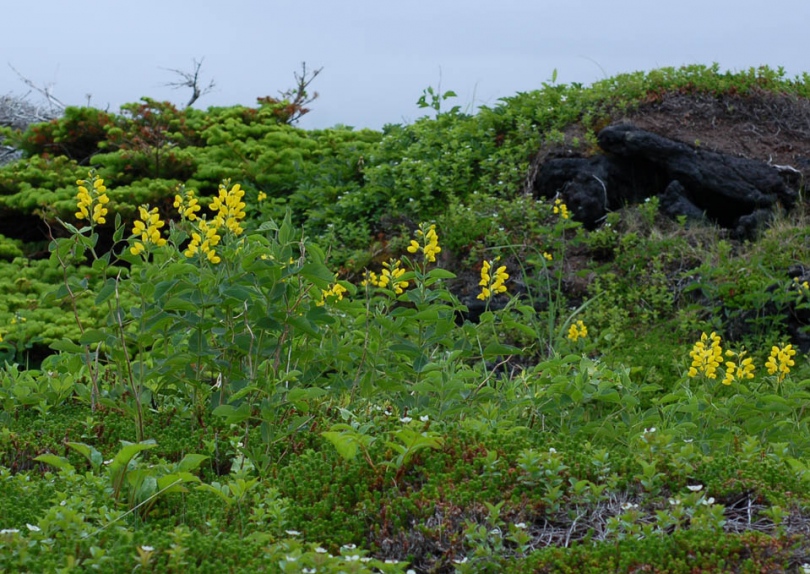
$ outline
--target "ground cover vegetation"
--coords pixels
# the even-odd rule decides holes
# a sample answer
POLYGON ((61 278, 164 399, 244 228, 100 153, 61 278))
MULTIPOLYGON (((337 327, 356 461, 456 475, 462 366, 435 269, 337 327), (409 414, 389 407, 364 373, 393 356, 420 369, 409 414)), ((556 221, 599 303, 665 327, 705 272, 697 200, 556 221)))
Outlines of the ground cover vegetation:
POLYGON ((409 125, 388 125, 380 132, 343 127, 305 131, 290 125, 291 103, 262 97, 256 107, 181 109, 147 98, 114 114, 90 108, 67 108, 61 118, 1 134, 26 156, 0 168, 0 352, 0 568, 6 571, 303 572, 810 572, 808 486, 810 479, 809 374, 804 343, 810 312, 810 222, 804 197, 791 211, 779 211, 755 240, 737 240, 712 222, 670 221, 659 214, 657 198, 610 213, 600 227, 588 230, 574 220, 563 196, 536 199, 525 191, 537 151, 559 144, 596 154, 595 130, 672 94, 682 98, 808 98, 810 77, 787 79, 781 71, 761 68, 735 73, 697 66, 617 76, 588 86, 549 83, 470 114, 451 106, 453 93, 426 89, 418 103, 430 114, 409 125))

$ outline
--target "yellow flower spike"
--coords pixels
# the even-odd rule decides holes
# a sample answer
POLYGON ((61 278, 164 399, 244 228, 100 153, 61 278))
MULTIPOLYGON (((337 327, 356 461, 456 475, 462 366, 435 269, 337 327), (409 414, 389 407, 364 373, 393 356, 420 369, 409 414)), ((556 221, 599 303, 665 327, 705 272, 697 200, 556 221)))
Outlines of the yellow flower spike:
POLYGON ((559 215, 563 219, 569 219, 569 211, 566 205, 560 198, 555 200, 553 208, 553 213, 559 215))
POLYGON ((501 266, 496 269, 494 275, 491 273, 493 262, 485 259, 482 264, 479 284, 482 288, 481 293, 476 297, 480 300, 487 300, 495 294, 505 293, 507 289, 504 282, 510 277, 506 272, 506 266, 501 266))
POLYGON ((431 224, 428 228, 423 223, 420 228, 415 231, 416 236, 423 239, 423 243, 417 240, 411 240, 410 244, 407 248, 408 252, 414 254, 420 251, 424 252, 424 261, 432 263, 436 261, 436 255, 442 251, 438 244, 438 236, 435 230, 435 225, 431 224))
POLYGON ((580 320, 575 323, 572 323, 569 328, 567 336, 572 342, 576 342, 578 339, 587 337, 588 334, 587 327, 585 326, 583 321, 580 320))
POLYGON ((148 245, 153 245, 159 247, 166 245, 167 240, 161 237, 159 229, 165 225, 160 219, 157 207, 150 209, 146 206, 138 206, 140 219, 134 222, 132 232, 132 236, 138 238, 130 249, 130 252, 134 255, 138 255, 147 251, 148 245))

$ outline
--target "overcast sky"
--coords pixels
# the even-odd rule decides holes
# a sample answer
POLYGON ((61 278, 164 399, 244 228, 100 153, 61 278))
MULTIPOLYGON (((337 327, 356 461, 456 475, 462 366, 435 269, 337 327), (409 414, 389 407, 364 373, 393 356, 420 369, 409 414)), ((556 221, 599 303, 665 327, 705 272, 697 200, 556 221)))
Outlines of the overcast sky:
POLYGON ((719 63, 723 69, 737 70, 759 65, 784 66, 790 77, 810 70, 806 40, 810 14, 810 1, 681 0, 677 2, 578 0, 296 0, 281 2, 274 0, 39 0, 3 2, 0 51, 0 94, 25 94, 28 90, 7 63, 40 86, 49 85, 56 96, 68 105, 92 104, 115 112, 121 104, 147 96, 184 105, 189 91, 169 89, 163 85, 178 78, 165 68, 192 69, 192 60, 203 58, 202 80, 215 79, 217 87, 195 106, 255 104, 255 99, 292 86, 294 73, 302 62, 324 70, 310 87, 321 95, 299 124, 307 129, 341 124, 379 129, 386 123, 410 122, 424 114, 415 104, 425 87, 439 85, 458 93, 460 106, 495 105, 499 98, 539 88, 557 68, 559 83, 580 82, 586 84, 618 73, 695 63, 719 63))

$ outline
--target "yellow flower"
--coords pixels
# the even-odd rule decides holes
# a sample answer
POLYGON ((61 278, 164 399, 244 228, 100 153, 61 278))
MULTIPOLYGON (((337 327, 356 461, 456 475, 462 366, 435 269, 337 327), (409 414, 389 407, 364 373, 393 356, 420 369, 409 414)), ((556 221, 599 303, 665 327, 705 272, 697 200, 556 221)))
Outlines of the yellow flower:
POLYGON ((230 180, 226 180, 223 184, 220 184, 218 196, 213 199, 209 207, 213 211, 218 212, 213 221, 219 227, 224 227, 236 235, 242 234, 243 230, 239 223, 244 218, 246 214, 244 210, 247 205, 242 201, 245 192, 241 188, 240 184, 235 184, 231 189, 227 189, 230 180))
POLYGON ((193 190, 187 190, 186 192, 182 186, 177 189, 179 193, 175 195, 174 207, 177 209, 182 219, 186 219, 190 221, 196 220, 198 216, 195 214, 201 210, 201 208, 193 190))
POLYGON ((417 237, 422 239, 421 243, 417 240, 411 240, 410 244, 407 248, 408 252, 414 254, 422 250, 424 256, 424 260, 431 263, 436 261, 436 255, 442 251, 438 244, 438 237, 435 230, 435 225, 433 224, 426 228, 424 223, 418 228, 415 233, 417 237))
POLYGON ((482 265, 479 284, 482 288, 481 293, 476 297, 480 300, 487 300, 496 294, 504 293, 508 290, 504 284, 509 277, 506 271, 506 266, 499 266, 492 275, 491 273, 493 262, 484 259, 482 265))
POLYGON ((688 377, 694 377, 703 372, 707 378, 714 379, 717 377, 717 369, 721 365, 723 353, 721 345, 721 337, 714 332, 707 336, 705 332, 702 333, 700 341, 696 342, 689 354, 692 359, 692 363, 688 372, 688 377))
POLYGON ((197 254, 203 254, 210 263, 215 264, 221 263, 221 259, 215 252, 214 247, 219 244, 221 237, 218 233, 218 228, 215 221, 210 223, 204 219, 200 219, 198 226, 198 230, 191 233, 191 241, 184 252, 185 257, 190 258, 197 254))
POLYGON ((790 371, 790 367, 795 366, 795 361, 791 358, 797 354, 790 343, 781 348, 777 346, 773 346, 769 357, 765 364, 766 369, 770 375, 777 374, 777 382, 781 382, 790 371))
POLYGON ((157 207, 150 209, 146 206, 140 206, 139 211, 140 219, 135 221, 132 232, 133 237, 139 238, 129 250, 134 255, 138 255, 146 251, 149 244, 159 247, 166 245, 167 240, 161 237, 160 230, 165 224, 160 218, 157 207))
POLYGON ((546 260, 550 262, 553 260, 553 256, 549 253, 547 252, 543 252, 543 256, 546 260))
POLYGON ((555 214, 559 214, 562 219, 569 219, 569 211, 566 205, 562 200, 558 198, 554 201, 553 212, 555 214))
POLYGON ((572 342, 576 342, 578 339, 587 337, 588 333, 587 327, 584 325, 583 321, 580 320, 575 323, 571 324, 567 336, 572 342))
POLYGON ((322 299, 316 303, 316 306, 323 306, 328 298, 337 298, 334 300, 339 301, 343 299, 343 295, 348 291, 345 287, 336 282, 327 290, 322 290, 322 299))
POLYGON ((264 201, 267 197, 267 195, 266 193, 262 191, 263 192, 259 192, 257 200, 260 202, 264 201))
POLYGON ((109 198, 106 194, 107 189, 104 185, 104 180, 100 178, 96 175, 94 170, 90 170, 89 175, 89 180, 76 180, 77 190, 76 200, 77 202, 77 211, 74 216, 79 220, 88 219, 92 223, 105 224, 108 211, 106 205, 110 202, 109 198))

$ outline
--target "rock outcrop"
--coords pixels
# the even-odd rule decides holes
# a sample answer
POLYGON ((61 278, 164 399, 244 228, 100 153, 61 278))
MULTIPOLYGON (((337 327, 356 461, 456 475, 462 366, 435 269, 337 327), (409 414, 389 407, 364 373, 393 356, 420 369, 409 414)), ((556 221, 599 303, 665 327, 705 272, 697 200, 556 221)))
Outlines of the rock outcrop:
POLYGON ((781 169, 764 162, 703 149, 666 138, 630 124, 620 124, 605 128, 597 135, 598 143, 604 153, 589 157, 548 159, 539 168, 533 184, 534 194, 540 198, 561 194, 576 218, 590 228, 595 227, 607 212, 657 195, 660 199, 662 212, 672 217, 685 216, 690 219, 706 218, 734 231, 737 235, 747 236, 762 222, 767 220, 776 204, 791 208, 799 194, 789 170, 781 169))

